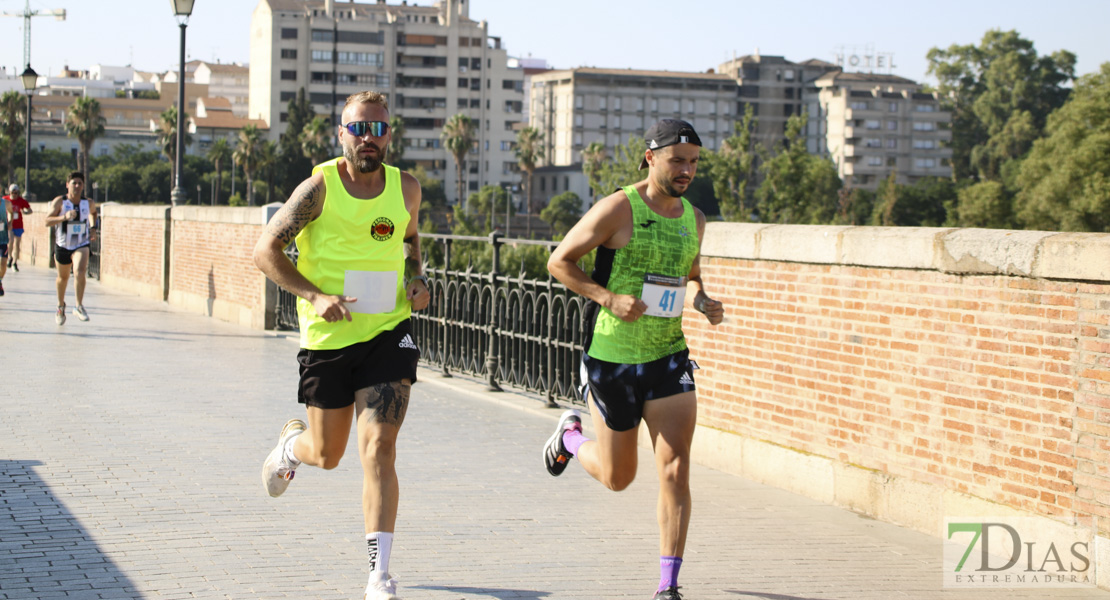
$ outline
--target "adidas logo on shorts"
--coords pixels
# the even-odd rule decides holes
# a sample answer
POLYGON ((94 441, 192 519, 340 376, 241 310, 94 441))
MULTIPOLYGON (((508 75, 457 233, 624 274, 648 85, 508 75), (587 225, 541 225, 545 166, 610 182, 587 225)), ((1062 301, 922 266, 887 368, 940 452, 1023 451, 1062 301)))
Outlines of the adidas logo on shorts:
POLYGON ((420 350, 415 344, 410 334, 406 334, 400 342, 398 347, 416 350, 420 350))
POLYGON ((687 372, 683 372, 683 373, 679 380, 679 385, 691 385, 691 386, 695 385, 693 380, 691 376, 687 372))

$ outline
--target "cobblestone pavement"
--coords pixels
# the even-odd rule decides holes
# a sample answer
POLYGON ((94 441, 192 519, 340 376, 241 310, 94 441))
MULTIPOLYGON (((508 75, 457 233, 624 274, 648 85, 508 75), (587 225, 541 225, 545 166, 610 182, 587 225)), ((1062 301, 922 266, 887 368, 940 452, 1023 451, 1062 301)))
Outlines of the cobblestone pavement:
MULTIPOLYGON (((243 328, 107 289, 90 280, 86 304, 92 321, 54 325, 53 272, 29 267, 5 277, 6 296, 0 299, 0 341, 5 349, 0 384, 0 598, 211 599, 360 599, 367 572, 359 501, 361 474, 354 448, 334 472, 303 468, 283 498, 269 499, 259 480, 260 465, 286 419, 304 414, 295 402, 296 340, 243 328)), ((461 378, 445 379, 425 368, 416 387, 398 449, 403 498, 391 564, 407 599, 649 599, 658 579, 654 472, 644 451, 639 479, 624 493, 607 492, 574 464, 557 480, 544 472, 540 450, 559 414, 532 398, 514 394, 488 394, 475 382, 461 378)), ((1110 593, 1094 589, 945 590, 941 585, 941 541, 931 537, 706 468, 693 468, 694 514, 681 580, 687 600, 741 600, 1110 598, 1110 593)))

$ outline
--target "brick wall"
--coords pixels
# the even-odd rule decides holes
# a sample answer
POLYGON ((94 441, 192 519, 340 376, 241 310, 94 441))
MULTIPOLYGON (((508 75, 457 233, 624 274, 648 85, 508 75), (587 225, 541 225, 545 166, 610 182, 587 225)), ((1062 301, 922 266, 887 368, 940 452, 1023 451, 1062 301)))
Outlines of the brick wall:
POLYGON ((50 206, 50 202, 35 202, 30 203, 32 214, 24 216, 24 232, 22 240, 20 265, 30 265, 42 267, 49 267, 50 252, 53 244, 49 236, 49 230, 45 225, 45 219, 50 206))
MULTIPOLYGON (((928 486, 941 491, 1051 518, 1094 517, 1103 536, 1110 528, 1110 300, 1110 235, 972 230, 856 228, 710 224, 703 248, 702 270, 708 293, 727 304, 726 321, 714 329, 692 310, 683 319, 693 356, 703 368, 699 374, 699 426, 727 433, 828 461, 832 487, 846 466, 928 486)), ((880 503, 855 498, 842 502, 869 512, 881 513, 880 503)), ((945 510, 941 505, 932 517, 912 524, 929 531, 945 510)))
POLYGON ((101 281, 104 285, 128 291, 151 299, 164 300, 164 251, 166 230, 168 226, 167 214, 168 206, 132 205, 109 203, 99 207, 101 218, 101 281))

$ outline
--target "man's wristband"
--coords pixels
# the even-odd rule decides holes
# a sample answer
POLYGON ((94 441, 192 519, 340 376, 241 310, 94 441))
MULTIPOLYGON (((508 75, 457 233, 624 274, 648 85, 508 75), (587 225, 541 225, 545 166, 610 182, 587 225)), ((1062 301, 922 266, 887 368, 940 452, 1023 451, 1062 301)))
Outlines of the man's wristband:
POLYGON ((409 281, 410 284, 415 281, 422 281, 425 287, 425 288, 429 288, 428 279, 425 275, 421 274, 410 278, 409 281))

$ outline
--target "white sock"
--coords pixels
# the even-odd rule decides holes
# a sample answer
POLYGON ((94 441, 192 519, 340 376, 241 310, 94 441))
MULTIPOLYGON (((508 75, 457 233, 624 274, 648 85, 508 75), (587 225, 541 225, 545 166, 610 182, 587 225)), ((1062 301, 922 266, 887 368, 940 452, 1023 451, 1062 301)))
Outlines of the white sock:
POLYGON ((296 439, 300 434, 293 436, 286 442, 283 452, 283 458, 291 464, 294 468, 300 466, 301 461, 297 459, 294 452, 296 439))
POLYGON ((393 538, 393 533, 387 532, 374 532, 366 534, 369 570, 369 582, 380 581, 388 578, 389 559, 393 538))

